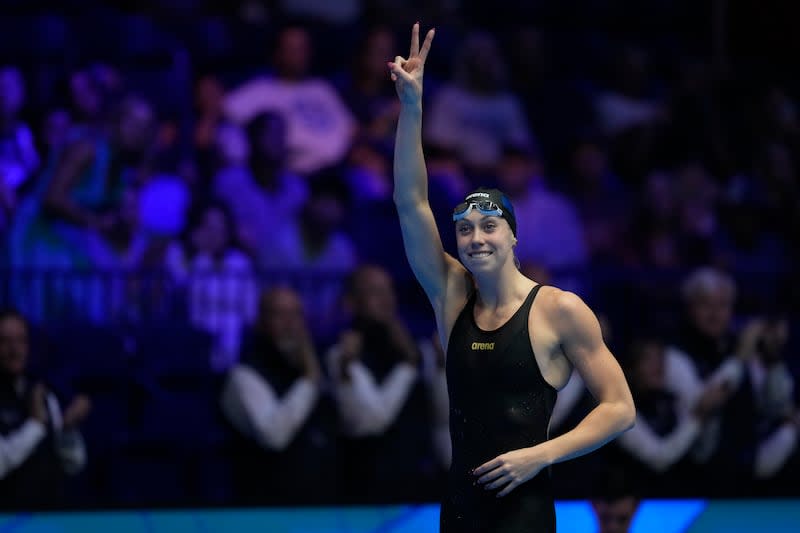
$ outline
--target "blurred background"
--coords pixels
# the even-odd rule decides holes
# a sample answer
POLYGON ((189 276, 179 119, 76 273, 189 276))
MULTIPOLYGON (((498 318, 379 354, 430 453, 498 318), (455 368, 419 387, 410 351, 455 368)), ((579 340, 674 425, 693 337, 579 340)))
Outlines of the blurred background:
MULTIPOLYGON (((398 104, 385 62, 407 53, 410 27, 417 19, 437 32, 426 70, 424 141, 432 204, 446 250, 455 251, 450 210, 476 185, 500 186, 511 198, 517 211, 521 269, 533 279, 577 292, 598 314, 607 343, 623 365, 638 407, 637 429, 596 453, 552 468, 558 499, 589 499, 599 518, 633 515, 641 498, 798 497, 798 289, 794 279, 800 247, 800 139, 797 6, 789 2, 575 0, 571 1, 375 0, 173 0, 136 2, 1 0, 0 5, 0 332, 0 503, 6 510, 360 504, 435 502, 449 461, 448 412, 442 357, 430 307, 407 264, 391 195, 393 139, 398 104)), ((594 404, 575 375, 559 396, 550 434, 568 431, 594 404)))

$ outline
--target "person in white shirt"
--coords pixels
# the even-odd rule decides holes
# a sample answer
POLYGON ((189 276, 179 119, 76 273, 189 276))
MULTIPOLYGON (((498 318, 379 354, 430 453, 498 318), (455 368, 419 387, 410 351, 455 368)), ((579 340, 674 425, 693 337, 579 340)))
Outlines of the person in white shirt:
POLYGON ((676 497, 684 493, 692 467, 680 468, 689 464, 687 459, 692 446, 700 434, 704 423, 723 406, 730 393, 731 385, 724 381, 713 381, 705 385, 696 401, 690 406, 684 405, 676 394, 668 388, 666 381, 666 358, 664 344, 658 337, 645 335, 632 342, 629 350, 628 375, 637 409, 636 425, 616 441, 627 459, 625 469, 638 485, 638 492, 648 497, 669 496, 676 497))
POLYGON ((343 438, 339 447, 342 467, 348 476, 343 487, 346 499, 363 503, 401 501, 419 497, 426 488, 424 467, 431 459, 431 440, 425 432, 431 427, 426 418, 431 414, 419 378, 419 348, 398 313, 392 279, 384 269, 375 265, 362 265, 353 272, 346 284, 344 301, 352 317, 351 327, 341 334, 340 340, 327 352, 326 361, 332 381, 343 438))
POLYGON ((346 105, 342 101, 332 84, 323 79, 311 77, 309 73, 313 48, 310 35, 306 29, 300 26, 287 26, 278 33, 274 58, 275 76, 255 78, 227 94, 224 105, 226 117, 239 124, 244 124, 264 111, 276 111, 285 117, 288 127, 288 166, 291 171, 304 175, 341 161, 346 155, 356 128, 356 122, 346 105))
POLYGON ((78 427, 89 414, 90 402, 86 396, 78 395, 63 412, 55 395, 28 374, 29 346, 29 333, 27 321, 18 312, 7 310, 0 312, 0 509, 18 511, 59 507, 66 504, 65 475, 77 474, 86 464, 86 448, 78 427))
POLYGON ((491 34, 483 32, 474 32, 467 36, 460 48, 454 61, 456 68, 453 82, 443 85, 432 97, 430 112, 424 126, 425 141, 456 150, 469 169, 479 172, 491 171, 500 160, 504 145, 531 146, 534 142, 523 107, 517 96, 507 88, 507 68, 497 42, 491 34))
POLYGON ((251 341, 244 351, 240 362, 228 372, 221 396, 221 405, 225 415, 239 436, 235 460, 237 503, 274 504, 312 503, 315 498, 324 498, 325 479, 333 477, 322 475, 326 468, 333 471, 333 460, 323 461, 333 439, 324 432, 324 414, 321 408, 321 391, 322 375, 300 297, 292 288, 278 286, 267 290, 261 295, 259 315, 251 341))

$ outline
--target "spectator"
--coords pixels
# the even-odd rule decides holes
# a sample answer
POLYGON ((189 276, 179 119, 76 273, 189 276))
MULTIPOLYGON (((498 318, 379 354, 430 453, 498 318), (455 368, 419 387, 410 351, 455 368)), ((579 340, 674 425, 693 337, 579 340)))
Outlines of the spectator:
POLYGON ((497 177, 500 189, 507 194, 515 207, 514 211, 525 214, 517 219, 519 242, 516 248, 517 257, 522 264, 532 263, 554 272, 554 283, 564 287, 576 288, 580 282, 571 271, 559 277, 557 271, 579 268, 585 265, 587 258, 584 230, 575 207, 568 198, 549 189, 543 174, 544 170, 541 159, 534 152, 507 146, 500 163, 497 177), (545 227, 551 230, 540 231, 545 227))
POLYGON ((490 171, 500 162, 504 146, 510 145, 531 148, 534 142, 524 111, 516 96, 507 89, 507 68, 496 42, 490 34, 477 32, 468 35, 458 52, 454 63, 457 67, 453 82, 442 86, 434 95, 424 134, 426 141, 457 150, 461 158, 472 171, 483 172, 490 171))
POLYGON ((251 344, 244 351, 240 362, 229 371, 221 397, 223 411, 241 436, 235 453, 237 502, 249 504, 310 503, 324 499, 327 491, 333 490, 331 477, 323 474, 335 470, 330 457, 324 453, 331 449, 331 435, 325 432, 324 406, 320 404, 320 388, 322 377, 315 349, 299 296, 294 290, 284 287, 275 287, 263 293, 251 344))
POLYGON ((312 53, 312 42, 308 31, 298 26, 288 26, 278 33, 274 62, 275 76, 251 80, 227 95, 225 103, 226 115, 236 123, 243 124, 265 111, 276 111, 285 118, 288 128, 288 169, 300 174, 308 174, 339 162, 346 156, 354 130, 354 120, 335 90, 327 81, 311 77, 309 73, 312 53))
POLYGON ((340 466, 345 474, 344 492, 348 501, 368 502, 407 501, 425 498, 425 467, 430 447, 425 428, 431 427, 426 421, 427 410, 423 391, 418 378, 419 349, 397 312, 395 294, 391 278, 382 268, 372 265, 362 265, 354 271, 347 282, 344 299, 352 317, 350 328, 343 332, 339 341, 327 354, 326 361, 333 384, 343 435, 340 450, 340 466))
POLYGON ((195 118, 192 140, 198 164, 205 171, 213 167, 214 161, 213 154, 218 134, 217 130, 224 119, 224 88, 218 78, 212 75, 206 75, 201 77, 195 82, 194 95, 194 102, 195 118))
MULTIPOLYGON (((761 479, 760 489, 751 489, 753 494, 766 490, 773 494, 794 495, 791 485, 782 483, 791 479, 796 473, 798 462, 796 451, 800 416, 794 393, 794 379, 786 364, 784 350, 788 336, 788 325, 785 319, 777 317, 758 317, 750 321, 742 330, 737 348, 738 358, 735 364, 728 363, 727 384, 732 390, 728 416, 722 420, 720 441, 726 444, 711 458, 719 462, 718 471, 732 472, 748 483, 761 479)), ((741 487, 735 494, 752 494, 745 487, 741 487)))
POLYGON ((609 156, 603 142, 599 138, 586 136, 580 139, 572 148, 570 156, 570 173, 568 183, 568 194, 574 199, 584 227, 587 252, 594 264, 630 264, 631 252, 626 245, 631 201, 627 190, 610 167, 609 156))
POLYGON ((644 336, 634 341, 630 349, 630 359, 627 372, 637 409, 636 426, 617 440, 618 445, 624 453, 625 470, 637 488, 637 492, 648 497, 678 497, 686 492, 686 487, 691 484, 691 466, 688 460, 689 451, 700 434, 703 425, 727 400, 730 387, 728 383, 711 383, 705 386, 697 400, 688 410, 682 405, 674 392, 669 389, 666 381, 664 344, 656 338, 644 336))
POLYGON ((14 67, 2 67, 0 71, 0 230, 8 229, 17 206, 21 189, 28 181, 33 172, 37 170, 40 162, 31 130, 19 117, 25 101, 25 92, 24 81, 19 70, 14 67))
POLYGON ((67 502, 66 476, 78 473, 86 463, 86 449, 78 427, 91 410, 89 400, 84 396, 76 396, 63 413, 55 395, 27 372, 30 352, 28 323, 23 316, 14 311, 0 311, 0 507, 6 511, 38 510, 65 506, 67 502))
POLYGON ((151 145, 154 123, 153 111, 147 102, 135 97, 129 97, 121 104, 110 134, 95 132, 71 141, 47 169, 25 208, 25 216, 17 220, 18 232, 14 260, 18 264, 45 266, 76 267, 91 265, 87 247, 87 239, 110 235, 117 229, 120 222, 117 210, 126 186, 135 182, 135 173, 142 168, 147 150, 151 145))
POLYGON ((423 339, 419 344, 422 357, 422 375, 426 385, 430 399, 432 425, 433 449, 443 476, 449 469, 452 458, 452 448, 449 429, 449 402, 446 379, 445 356, 438 333, 434 332, 428 339, 423 339))
POLYGON ((252 260, 237 247, 234 235, 234 225, 228 210, 222 204, 196 204, 190 213, 186 230, 182 242, 174 242, 167 251, 165 260, 167 269, 179 285, 185 288, 188 296, 189 318, 192 325, 216 335, 216 341, 210 361, 213 368, 219 371, 227 369, 236 362, 240 348, 242 329, 255 318, 257 282, 253 275, 252 260))
POLYGON ((337 85, 344 101, 348 106, 358 122, 359 128, 358 136, 376 144, 385 150, 391 150, 394 144, 394 132, 399 110, 398 102, 391 83, 386 74, 386 62, 396 50, 394 35, 389 27, 375 26, 368 31, 363 44, 357 48, 360 52, 355 59, 348 72, 342 74, 337 85))
POLYGON ((683 261, 679 234, 677 230, 678 218, 678 201, 673 178, 670 173, 662 171, 652 171, 645 177, 634 218, 633 228, 639 262, 648 268, 669 270, 681 266, 683 261))
POLYGON ((355 250, 350 238, 342 229, 349 204, 349 197, 346 185, 342 183, 337 173, 332 170, 327 170, 314 176, 310 181, 309 196, 296 219, 287 218, 280 231, 273 232, 269 245, 260 250, 259 264, 262 268, 283 269, 301 269, 326 272, 343 272, 352 269, 355 264, 355 250))
POLYGON ((228 206, 234 217, 240 240, 247 251, 254 256, 269 248, 280 228, 296 218, 308 195, 308 187, 304 179, 286 168, 286 124, 284 118, 277 112, 265 112, 254 118, 247 126, 248 157, 247 164, 229 165, 221 169, 214 178, 212 186, 214 197, 228 206))
POLYGON ((611 464, 603 473, 595 489, 591 502, 597 524, 597 533, 630 533, 640 502, 640 496, 626 478, 626 473, 617 466, 611 464))

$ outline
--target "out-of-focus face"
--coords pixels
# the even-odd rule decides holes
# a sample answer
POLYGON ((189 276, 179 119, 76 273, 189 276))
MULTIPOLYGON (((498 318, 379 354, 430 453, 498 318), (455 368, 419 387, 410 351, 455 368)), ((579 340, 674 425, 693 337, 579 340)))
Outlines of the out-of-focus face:
POLYGON ((516 240, 507 221, 501 217, 483 215, 476 209, 474 209, 465 217, 455 223, 457 248, 461 262, 472 273, 478 273, 495 272, 501 270, 507 261, 513 261, 513 250, 516 240))
POLYGON ((368 39, 366 48, 363 59, 362 68, 371 78, 386 79, 386 64, 387 58, 391 58, 396 53, 395 40, 393 34, 385 28, 372 32, 368 39))
POLYGON ((302 301, 297 293, 287 288, 277 288, 266 292, 262 296, 260 306, 260 315, 259 319, 264 330, 275 343, 279 351, 285 355, 294 352, 304 340, 307 334, 307 329, 302 301))
POLYGON ((606 172, 608 167, 608 160, 607 155, 598 145, 591 143, 584 143, 577 148, 573 156, 573 169, 576 175, 585 183, 590 183, 597 184, 606 172))
POLYGON ((711 290, 705 290, 694 295, 688 302, 688 309, 690 321, 698 331, 711 338, 719 339, 728 331, 733 313, 734 301, 734 296, 721 287, 711 290))
POLYGON ((20 110, 24 102, 25 92, 23 79, 21 73, 15 68, 7 67, 0 70, 0 115, 8 117, 16 115, 20 110))
POLYGON ((640 390, 648 391, 655 390, 661 390, 664 385, 664 378, 665 368, 663 347, 659 344, 655 342, 646 342, 640 348, 637 357, 635 365, 634 377, 640 390))
POLYGON ((29 348, 28 329, 26 324, 17 317, 10 316, 0 320, 0 370, 4 373, 14 376, 20 376, 25 370, 29 354, 29 348))
POLYGON ((155 118, 152 110, 146 102, 139 100, 128 102, 120 116, 118 127, 119 144, 126 150, 138 152, 144 150, 152 139, 155 126, 155 118))
POLYGON ((612 501, 593 501, 593 506, 597 520, 599 533, 628 533, 633 519, 636 513, 638 503, 636 499, 632 497, 628 497, 612 501))
POLYGON ((675 192, 671 176, 662 172, 653 172, 646 177, 644 193, 644 200, 648 207, 650 212, 658 219, 666 219, 672 216, 676 210, 676 205, 675 192))
POLYGON ((396 310, 396 298, 392 279, 387 272, 379 268, 369 267, 360 272, 356 281, 354 298, 358 315, 379 321, 384 322, 394 317, 396 310))
POLYGON ((224 89, 218 79, 212 76, 207 76, 202 78, 197 82, 195 90, 195 100, 197 108, 201 114, 210 113, 217 113, 221 111, 224 94, 224 89))
POLYGON ((281 76, 290 79, 300 79, 306 76, 310 68, 312 50, 310 37, 306 30, 299 28, 288 28, 282 32, 278 44, 275 61, 276 67, 279 71, 281 76))
POLYGON ((333 194, 320 194, 312 196, 307 207, 312 223, 312 228, 321 231, 331 231, 337 228, 342 224, 345 214, 345 208, 341 201, 333 194))
POLYGON ((222 124, 217 128, 215 140, 216 149, 220 159, 224 165, 241 165, 246 162, 250 154, 250 148, 247 137, 240 127, 232 124, 222 124))
POLYGON ((516 156, 504 156, 499 164, 497 173, 498 187, 502 190, 509 196, 513 198, 525 194, 528 190, 535 182, 541 171, 539 164, 531 158, 516 156))
POLYGON ((66 140, 71 124, 71 119, 69 113, 63 109, 55 109, 47 115, 42 126, 42 136, 47 146, 51 148, 57 148, 63 146, 66 140))
POLYGON ((761 339, 761 355, 766 363, 781 361, 783 355, 783 350, 788 340, 789 334, 789 325, 786 319, 767 321, 761 339))
POLYGON ((229 229, 225 215, 220 209, 214 208, 210 208, 204 214, 198 227, 194 229, 192 236, 194 245, 199 251, 207 253, 211 255, 217 255, 225 251, 229 244, 229 229))
POLYGON ((100 113, 102 105, 102 97, 99 89, 91 79, 88 73, 84 71, 76 71, 70 78, 70 88, 72 100, 75 107, 84 117, 97 117, 100 113))

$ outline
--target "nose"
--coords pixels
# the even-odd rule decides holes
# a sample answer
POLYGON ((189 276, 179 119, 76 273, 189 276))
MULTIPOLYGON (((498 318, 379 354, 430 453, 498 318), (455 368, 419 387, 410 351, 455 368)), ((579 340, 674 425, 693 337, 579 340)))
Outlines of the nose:
POLYGON ((471 243, 470 243, 473 248, 480 247, 484 242, 483 234, 479 228, 475 228, 472 233, 471 243))

